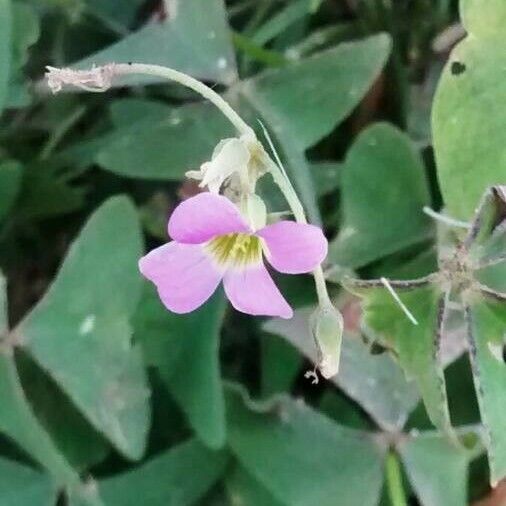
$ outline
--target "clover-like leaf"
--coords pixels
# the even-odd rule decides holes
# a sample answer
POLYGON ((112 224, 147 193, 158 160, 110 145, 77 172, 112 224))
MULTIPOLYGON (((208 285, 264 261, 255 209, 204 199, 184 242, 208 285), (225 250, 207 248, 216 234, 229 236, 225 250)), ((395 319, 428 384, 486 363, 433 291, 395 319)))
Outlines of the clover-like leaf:
POLYGON ((137 262, 142 252, 142 242, 138 220, 134 206, 125 197, 116 197, 109 200, 93 215, 70 250, 52 286, 36 307, 28 314, 15 331, 23 347, 53 379, 94 427, 108 438, 118 450, 131 459, 139 459, 143 453, 149 424, 148 388, 139 349, 131 345, 131 319, 140 296, 142 281, 137 269, 137 262))
POLYGON ((506 293, 500 292, 506 283, 506 267, 504 251, 506 224, 506 186, 495 186, 486 192, 467 236, 450 254, 446 253, 440 259, 440 271, 418 280, 390 282, 390 290, 384 279, 372 281, 351 281, 346 284, 351 290, 364 298, 365 310, 365 323, 374 335, 395 353, 407 374, 415 377, 419 384, 428 414, 435 425, 451 434, 442 362, 438 352, 445 329, 445 317, 450 299, 464 308, 473 373, 482 421, 486 432, 485 442, 489 457, 492 485, 506 476, 506 425, 504 414, 506 407, 506 368, 504 351, 506 343, 506 293), (403 313, 401 305, 414 316, 418 324, 414 325, 403 313))
POLYGON ((503 247, 506 243, 506 186, 492 188, 485 196, 476 221, 469 235, 468 244, 473 264, 479 268, 475 273, 478 285, 472 292, 467 293, 464 299, 471 361, 482 421, 485 427, 486 441, 491 471, 491 482, 495 484, 506 475, 506 420, 504 414, 506 406, 506 293, 495 289, 506 290, 506 259, 503 247))
POLYGON ((209 158, 219 138, 231 136, 233 132, 224 116, 211 104, 200 102, 193 104, 188 104, 175 108, 160 103, 143 101, 123 101, 121 108, 117 107, 113 109, 116 128, 98 147, 95 157, 98 164, 105 169, 124 176, 153 179, 182 180, 186 170, 197 168, 209 158), (153 114, 153 107, 157 107, 157 111, 153 114), (130 122, 124 119, 130 117, 130 122))
POLYGON ((430 204, 429 188, 422 159, 409 138, 399 130, 389 124, 379 123, 366 129, 358 138, 350 150, 342 170, 341 180, 343 225, 337 238, 332 242, 329 255, 331 260, 338 264, 352 268, 357 268, 425 240, 430 237, 432 228, 429 218, 423 213, 423 207, 430 204))
POLYGON ((106 506, 136 506, 141 504, 145 506, 189 506, 196 503, 212 486, 225 471, 228 460, 227 452, 214 452, 208 449, 196 440, 189 440, 159 455, 133 470, 99 482, 98 486, 99 494, 106 506))
POLYGON ((78 482, 78 475, 65 460, 47 433, 41 425, 33 412, 30 404, 24 393, 13 358, 3 351, 0 355, 0 397, 2 401, 2 410, 0 410, 0 431, 12 440, 31 456, 34 460, 44 467, 58 484, 74 484, 78 482))
POLYGON ((56 492, 49 476, 19 464, 15 462, 0 458, 0 503, 4 506, 53 506, 56 502, 56 492))
POLYGON ((44 467, 58 484, 74 484, 78 482, 78 475, 70 466, 58 449, 35 415, 31 405, 24 392, 13 355, 12 341, 15 337, 14 333, 9 335, 7 312, 7 299, 5 281, 0 271, 0 397, 2 401, 2 410, 0 410, 0 432, 13 441, 37 462, 44 467))
POLYGON ((432 432, 424 432, 419 434, 409 435, 399 446, 399 450, 407 475, 414 489, 422 504, 428 506, 462 506, 467 503, 467 480, 468 466, 472 453, 464 448, 453 444, 439 434, 432 432))
POLYGON ((363 40, 349 42, 319 53, 283 68, 269 70, 252 79, 240 84, 242 94, 258 113, 271 129, 275 139, 279 144, 281 156, 286 159, 289 172, 299 193, 311 221, 319 222, 319 212, 316 202, 314 185, 309 172, 310 167, 305 156, 305 150, 330 133, 334 127, 347 117, 362 99, 378 76, 387 60, 391 45, 390 37, 384 33, 363 40))
MULTIPOLYGON (((210 2, 206 0, 185 0, 165 4, 170 8, 164 21, 152 21, 137 31, 128 35, 116 43, 90 56, 76 64, 76 68, 85 69, 95 64, 100 65, 113 62, 124 63, 131 61, 169 66, 200 79, 220 82, 226 84, 233 82, 236 78, 237 73, 231 40, 226 18, 226 12, 222 0, 210 2)), ((119 83, 138 84, 157 81, 157 79, 143 76, 135 76, 117 81, 119 83)))
MULTIPOLYGON (((358 336, 345 335, 342 344, 340 372, 330 380, 361 406, 383 430, 400 430, 404 425, 410 413, 415 407, 419 400, 419 395, 413 382, 407 382, 402 371, 387 354, 377 355, 371 355, 368 348, 358 336)), ((310 333, 309 319, 315 308, 311 307, 296 310, 293 318, 287 321, 278 319, 272 319, 265 323, 263 328, 268 332, 279 335, 285 339, 313 362, 317 360, 317 351, 310 333)))
POLYGON ((225 308, 224 298, 217 293, 204 307, 190 315, 177 315, 169 312, 161 305, 153 287, 147 285, 135 319, 135 336, 142 344, 148 364, 156 367, 162 379, 188 418, 197 435, 208 445, 215 448, 223 446, 225 442, 225 415, 224 396, 219 363, 219 335, 225 308))
POLYGON ((298 506, 317 504, 321 506, 335 505, 336 501, 342 506, 372 506, 378 504, 382 483, 382 465, 385 449, 375 441, 372 434, 342 427, 304 404, 282 396, 262 404, 253 402, 241 388, 232 385, 227 392, 227 410, 229 426, 228 439, 231 450, 247 471, 267 489, 280 503, 298 506))
POLYGON ((239 504, 242 506, 283 506, 283 503, 275 499, 269 491, 262 485, 249 473, 241 466, 238 465, 232 472, 228 474, 226 481, 226 488, 232 504, 239 504))
POLYGON ((504 415, 506 408, 506 364, 504 358, 504 351, 506 344, 506 295, 498 298, 484 294, 483 297, 477 297, 467 302, 466 311, 470 352, 474 380, 479 403, 482 422, 485 427, 485 434, 491 472, 491 481, 493 486, 506 475, 506 419, 504 415))
POLYGON ((496 105, 506 103, 506 87, 497 85, 497 70, 506 66, 506 40, 504 36, 504 25, 506 18, 506 3, 502 0, 461 0, 461 13, 468 35, 452 52, 438 87, 433 107, 433 137, 439 181, 445 204, 450 215, 463 220, 471 219, 480 197, 489 186, 503 183, 506 164, 503 136, 504 124, 504 110, 496 105))
POLYGON ((393 350, 408 377, 416 379, 418 383, 429 416, 434 425, 448 433, 452 432, 447 400, 443 367, 439 358, 441 338, 446 310, 446 295, 431 278, 422 278, 418 280, 390 282, 391 287, 395 290, 400 300, 413 316, 416 323, 407 318, 398 303, 387 288, 380 280, 372 281, 346 281, 345 286, 355 294, 364 298, 364 322, 378 341, 384 346, 393 350))

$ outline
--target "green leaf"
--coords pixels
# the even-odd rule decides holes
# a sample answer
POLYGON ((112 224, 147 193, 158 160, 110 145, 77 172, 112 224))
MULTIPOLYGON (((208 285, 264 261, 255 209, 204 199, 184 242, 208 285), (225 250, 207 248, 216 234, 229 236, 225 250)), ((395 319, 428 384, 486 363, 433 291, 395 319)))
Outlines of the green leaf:
POLYGON ((7 292, 7 285, 6 280, 1 270, 0 272, 0 341, 5 340, 5 335, 9 329, 8 311, 7 292))
POLYGON ((296 402, 286 397, 280 397, 262 405, 256 405, 237 387, 230 387, 227 396, 227 410, 229 421, 229 443, 232 451, 247 471, 265 487, 281 503, 293 506, 315 504, 320 506, 335 505, 337 500, 340 506, 371 506, 378 504, 382 483, 382 464, 384 451, 368 434, 339 426, 329 419, 300 402, 296 402))
POLYGON ((252 37, 254 42, 262 46, 278 36, 300 19, 305 17, 315 12, 318 8, 322 0, 295 0, 287 5, 276 14, 268 19, 261 27, 257 29, 252 37))
POLYGON ((139 10, 143 3, 143 0, 86 0, 87 9, 94 15, 103 21, 108 26, 119 31, 123 31, 134 21, 139 10))
POLYGON ((12 19, 11 4, 10 0, 0 0, 0 115, 5 104, 9 80, 11 61, 11 29, 12 19))
POLYGON ((491 482, 495 484, 506 475, 506 443, 504 418, 502 414, 506 405, 506 369, 504 361, 505 354, 506 304, 506 186, 497 186, 488 191, 483 200, 467 241, 473 264, 478 267, 474 277, 482 283, 474 294, 465 298, 469 345, 474 379, 482 422, 485 427, 486 442, 491 472, 491 482))
POLYGON ((380 281, 347 281, 345 285, 350 291, 363 298, 363 316, 365 324, 370 330, 375 338, 384 346, 393 350, 408 377, 417 381, 430 419, 437 428, 452 435, 451 423, 448 407, 443 366, 439 358, 441 340, 447 309, 446 296, 437 285, 432 283, 429 277, 411 281, 395 281, 390 283, 402 302, 408 309, 417 321, 416 325, 407 317, 393 297, 380 281))
POLYGON ((506 365, 504 361, 504 351, 506 344, 506 295, 499 295, 483 293, 482 297, 475 296, 469 301, 466 307, 466 318, 468 326, 468 336, 473 373, 482 421, 485 427, 485 441, 487 448, 491 473, 491 482, 494 487, 506 474, 506 421, 504 415, 506 404, 506 365))
POLYGON ((430 219, 423 212, 423 207, 430 204, 430 195, 422 159, 407 136, 390 124, 377 124, 370 127, 361 134, 351 148, 342 171, 341 180, 343 224, 337 239, 332 242, 330 256, 331 260, 339 264, 352 268, 360 267, 428 238, 432 230, 430 219))
POLYGON ((162 102, 153 100, 137 98, 129 98, 120 98, 113 101, 109 107, 110 116, 114 126, 118 129, 127 125, 131 125, 137 122, 148 120, 166 120, 175 109, 162 102))
POLYGON ((489 0, 485 3, 479 0, 460 0, 460 10, 464 25, 469 32, 475 35, 486 37, 496 35, 502 35, 506 18, 506 6, 502 0, 489 0))
MULTIPOLYGON (((215 106, 209 103, 190 104, 174 108, 159 103, 159 112, 153 113, 153 103, 148 102, 144 113, 146 118, 133 123, 122 123, 130 126, 121 127, 114 131, 110 138, 99 150, 95 158, 98 164, 105 169, 124 176, 148 179, 159 179, 182 180, 186 171, 197 168, 204 162, 210 158, 214 148, 221 138, 233 135, 233 131, 227 120, 215 106)), ((122 113, 115 113, 122 118, 139 115, 140 108, 137 102, 129 113, 123 105, 122 113)))
POLYGON ((236 466, 234 470, 227 476, 226 483, 226 487, 231 504, 245 506, 282 506, 283 503, 275 499, 269 491, 262 485, 250 474, 240 466, 236 466))
POLYGON ((34 470, 2 458, 0 458, 0 503, 4 506, 53 506, 56 502, 56 493, 49 477, 34 470))
POLYGON ((301 368, 303 361, 295 349, 286 342, 280 339, 274 338, 272 335, 262 336, 261 345, 262 396, 269 397, 277 393, 289 391, 294 379, 301 368))
POLYGON ((388 35, 382 34, 361 40, 343 44, 278 70, 268 70, 255 79, 243 83, 243 93, 262 115, 273 130, 276 136, 289 137, 297 144, 302 151, 313 145, 326 135, 350 113, 361 100, 378 76, 388 57, 391 44, 388 35))
POLYGON ((453 50, 439 84, 433 108, 433 136, 439 181, 445 204, 450 215, 461 220, 469 220, 473 215, 482 194, 490 186, 504 182, 504 169, 506 165, 506 154, 503 143, 504 114, 499 104, 506 103, 506 87, 497 85, 498 70, 506 65, 506 42, 504 37, 505 5, 502 0, 490 0, 484 3, 477 0, 462 0, 461 5, 462 16, 469 32, 469 36, 453 50))
POLYGON ((33 7, 25 3, 17 2, 12 3, 12 51, 11 68, 7 101, 7 107, 23 107, 28 105, 30 101, 30 97, 27 83, 23 71, 23 67, 26 63, 28 58, 28 50, 38 39, 40 35, 40 24, 38 16, 33 7))
POLYGON ((470 456, 468 451, 461 447, 451 443, 447 439, 436 433, 426 432, 406 439, 401 445, 399 449, 404 466, 412 486, 416 493, 422 505, 429 506, 461 506, 468 504, 467 497, 467 475, 470 456))
POLYGON ((91 427, 72 404, 68 397, 58 389, 57 385, 23 354, 19 354, 16 364, 24 391, 28 393, 30 403, 41 425, 51 438, 66 461, 76 470, 83 471, 102 461, 109 452, 110 448, 106 441, 91 427))
POLYGON ((37 13, 33 7, 25 3, 15 1, 12 5, 12 21, 13 25, 12 40, 12 68, 13 72, 19 72, 27 62, 29 56, 28 51, 31 46, 36 43, 40 35, 40 25, 37 13))
POLYGON ((209 450, 196 440, 190 440, 150 460, 133 470, 105 480, 99 483, 99 492, 106 506, 137 506, 141 504, 145 506, 190 506, 203 496, 223 474, 228 460, 226 453, 222 452, 217 453, 209 450))
POLYGON ((22 388, 13 358, 4 353, 0 353, 0 397, 2 401, 2 409, 0 413, 0 431, 6 435, 15 442, 50 473, 58 484, 78 482, 78 476, 64 459, 48 435, 42 427, 35 416, 22 388))
POLYGON ((10 210, 18 194, 21 185, 22 167, 17 161, 6 161, 1 163, 0 164, 0 221, 4 218, 10 210))
MULTIPOLYGON (((210 2, 206 0, 185 0, 181 2, 170 2, 171 9, 165 21, 161 22, 152 22, 105 49, 86 58, 75 65, 79 69, 91 68, 92 64, 101 65, 111 63, 125 63, 130 62, 155 64, 171 67, 202 80, 214 81, 229 84, 236 80, 237 73, 224 6, 221 0, 210 2)), ((160 79, 143 76, 133 76, 116 82, 129 85, 156 82, 160 79)))
POLYGON ((79 176, 79 172, 67 168, 64 164, 51 160, 45 161, 36 161, 25 167, 17 210, 25 219, 38 220, 63 214, 67 214, 77 210, 83 206, 86 192, 85 188, 75 183, 75 179, 79 176))
POLYGON ((36 461, 48 470, 55 480, 60 484, 77 482, 79 478, 61 454, 34 414, 32 407, 24 392, 14 360, 12 345, 12 339, 16 340, 16 334, 9 335, 7 297, 5 279, 0 270, 0 397, 2 401, 2 410, 0 410, 0 431, 16 443, 36 461))
POLYGON ((150 285, 146 290, 135 320, 136 339, 142 343, 147 363, 156 367, 161 377, 188 418, 197 435, 210 447, 219 448, 225 443, 225 419, 224 398, 219 361, 219 336, 225 309, 224 297, 218 293, 200 309, 188 315, 176 315, 166 310, 150 285))
POLYGON ((278 52, 266 49, 256 43, 250 38, 238 33, 232 33, 232 39, 235 47, 245 56, 264 64, 269 67, 281 67, 288 63, 287 58, 278 52))
MULTIPOLYGON (((372 355, 367 347, 358 336, 345 335, 342 344, 340 372, 330 380, 363 408, 382 429, 389 430, 400 430, 418 401, 419 397, 414 384, 407 382, 402 371, 387 354, 377 355, 372 355)), ((279 335, 288 341, 312 361, 316 361, 316 350, 309 329, 309 320, 314 308, 307 308, 295 311, 294 317, 288 321, 276 319, 269 320, 263 327, 265 331, 279 335)))
POLYGON ((42 300, 20 325, 16 331, 22 338, 22 344, 39 365, 48 373, 98 431, 104 434, 119 451, 129 458, 137 459, 142 456, 149 424, 148 389, 139 350, 131 347, 130 338, 131 330, 130 320, 139 299, 142 283, 136 265, 142 251, 142 242, 136 212, 130 201, 123 197, 116 197, 109 200, 93 215, 71 248, 56 279, 42 300))
POLYGON ((311 173, 313 180, 316 193, 318 197, 322 197, 335 191, 340 185, 343 169, 343 165, 342 163, 332 161, 311 163, 311 173))
POLYGON ((506 292, 506 186, 499 186, 493 188, 486 193, 479 211, 479 218, 470 234, 473 240, 470 250, 470 254, 476 267, 475 275, 480 282, 492 289, 502 292, 506 292))

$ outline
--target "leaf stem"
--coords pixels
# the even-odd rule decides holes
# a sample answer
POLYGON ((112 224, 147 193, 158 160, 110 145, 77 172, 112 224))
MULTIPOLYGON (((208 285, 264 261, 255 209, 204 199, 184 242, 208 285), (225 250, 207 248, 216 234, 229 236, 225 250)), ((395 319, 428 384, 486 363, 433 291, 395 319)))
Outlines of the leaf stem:
POLYGON ((390 451, 386 460, 386 483, 389 497, 392 506, 407 506, 407 500, 402 481, 401 467, 397 455, 392 451, 390 451))

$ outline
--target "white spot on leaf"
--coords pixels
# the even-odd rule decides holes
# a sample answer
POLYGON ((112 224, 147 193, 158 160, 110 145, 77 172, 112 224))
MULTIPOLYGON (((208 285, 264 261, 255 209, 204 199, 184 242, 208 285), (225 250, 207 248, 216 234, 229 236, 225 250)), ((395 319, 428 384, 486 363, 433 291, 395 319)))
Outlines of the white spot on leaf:
POLYGON ((82 335, 86 335, 92 332, 95 326, 95 323, 96 319, 95 315, 88 315, 82 322, 79 328, 79 334, 82 335))

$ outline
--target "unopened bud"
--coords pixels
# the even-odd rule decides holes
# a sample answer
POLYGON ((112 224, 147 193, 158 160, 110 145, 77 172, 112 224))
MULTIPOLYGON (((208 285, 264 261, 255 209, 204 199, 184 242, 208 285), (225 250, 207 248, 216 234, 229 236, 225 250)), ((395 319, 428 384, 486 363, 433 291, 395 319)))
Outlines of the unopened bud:
POLYGON ((343 329, 343 319, 341 313, 331 304, 329 303, 322 306, 319 306, 313 314, 310 321, 311 329, 317 347, 318 357, 318 367, 322 375, 325 379, 329 379, 338 373, 343 329))

